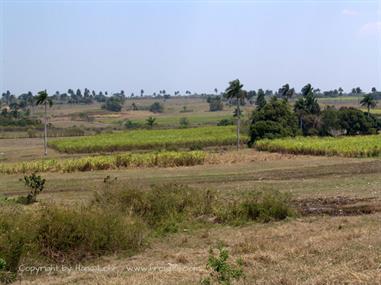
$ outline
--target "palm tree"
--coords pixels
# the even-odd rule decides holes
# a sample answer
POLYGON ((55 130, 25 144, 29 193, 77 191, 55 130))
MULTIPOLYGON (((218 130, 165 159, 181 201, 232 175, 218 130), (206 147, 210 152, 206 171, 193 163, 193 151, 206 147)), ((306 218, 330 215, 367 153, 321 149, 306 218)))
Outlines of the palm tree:
POLYGON ((45 115, 44 122, 44 154, 46 157, 47 153, 47 106, 51 107, 53 103, 52 104, 52 100, 48 97, 48 94, 46 90, 38 92, 38 94, 36 100, 36 105, 44 105, 44 111, 45 115))
POLYGON ((237 107, 235 111, 235 115, 237 118, 237 150, 239 150, 240 138, 240 119, 241 115, 240 106, 240 101, 246 99, 244 98, 248 95, 247 94, 243 89, 242 91, 243 84, 240 83, 239 79, 236 79, 236 80, 229 82, 229 87, 225 90, 225 94, 226 98, 231 99, 236 99, 236 103, 237 107))
POLYGON ((278 91, 278 92, 284 99, 286 102, 288 99, 288 94, 290 89, 289 84, 286 84, 282 86, 278 91))
POLYGON ((370 114, 370 109, 376 107, 377 103, 376 99, 370 94, 366 94, 360 102, 362 107, 367 107, 368 113, 368 118, 370 114))

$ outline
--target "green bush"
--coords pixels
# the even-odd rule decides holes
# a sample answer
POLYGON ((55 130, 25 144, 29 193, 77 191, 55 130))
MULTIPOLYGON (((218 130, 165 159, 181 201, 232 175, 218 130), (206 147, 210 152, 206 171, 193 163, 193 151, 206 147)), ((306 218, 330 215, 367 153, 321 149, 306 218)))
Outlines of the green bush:
POLYGON ((234 121, 233 118, 228 118, 230 119, 221 119, 217 124, 217 126, 223 126, 234 125, 234 121))
POLYGON ((222 284, 227 285, 234 284, 231 282, 237 281, 244 277, 243 264, 242 260, 238 259, 235 265, 228 262, 229 257, 229 253, 227 249, 226 249, 219 245, 218 249, 219 253, 218 256, 215 256, 212 247, 209 252, 209 256, 207 266, 207 268, 211 270, 208 277, 201 281, 201 285, 208 285, 212 284, 212 281, 216 281, 218 284, 222 284))
POLYGON ((120 112, 122 108, 122 104, 118 98, 113 97, 106 99, 104 106, 103 104, 102 107, 102 108, 107 110, 109 111, 116 112, 120 112))
POLYGON ((155 102, 150 106, 149 111, 150 111, 154 113, 161 113, 165 110, 164 109, 163 105, 159 102, 155 102))

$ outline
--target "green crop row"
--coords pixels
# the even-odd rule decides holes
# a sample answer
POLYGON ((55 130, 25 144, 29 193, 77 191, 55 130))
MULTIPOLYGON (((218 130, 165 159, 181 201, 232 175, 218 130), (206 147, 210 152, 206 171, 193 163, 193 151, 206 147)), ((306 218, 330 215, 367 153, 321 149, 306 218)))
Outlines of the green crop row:
POLYGON ((381 156, 381 135, 369 135, 367 136, 349 136, 333 138, 334 137, 307 137, 285 138, 271 140, 266 139, 256 142, 256 149, 264 151, 289 153, 296 154, 301 154, 322 155, 333 156, 335 155, 347 157, 374 157, 381 156))
MULTIPOLYGON (((137 130, 127 131, 109 134, 101 134, 92 136, 62 139, 49 142, 49 146, 61 152, 72 153, 112 152, 113 151, 124 151, 140 149, 162 149, 185 148, 197 149, 209 146, 230 145, 236 142, 235 126, 215 127, 209 127, 182 129, 156 130, 137 130)), ((242 141, 248 140, 246 136, 243 136, 242 141)))
POLYGON ((151 167, 165 167, 188 166, 203 164, 206 158, 206 153, 202 151, 178 152, 172 151, 170 152, 142 153, 129 153, 110 155, 91 156, 78 158, 62 159, 54 159, 30 161, 14 163, 4 163, 0 164, 0 173, 7 174, 41 172, 66 172, 83 171, 102 170, 122 168, 151 167))

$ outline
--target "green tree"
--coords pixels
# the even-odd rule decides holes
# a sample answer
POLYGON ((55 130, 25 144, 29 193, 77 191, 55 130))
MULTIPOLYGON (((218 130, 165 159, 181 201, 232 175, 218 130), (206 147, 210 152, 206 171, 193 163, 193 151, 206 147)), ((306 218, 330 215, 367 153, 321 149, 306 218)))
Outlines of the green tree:
POLYGON ((46 90, 38 92, 38 94, 36 100, 36 105, 43 105, 44 107, 44 154, 46 157, 47 153, 47 120, 48 122, 47 113, 47 106, 51 107, 53 104, 52 100, 50 99, 46 90))
POLYGON ((360 110, 353 108, 346 108, 344 107, 339 110, 338 115, 338 119, 341 129, 345 130, 347 135, 368 134, 374 134, 381 129, 381 124, 380 120, 376 117, 371 115, 365 116, 365 113, 360 110))
POLYGON ((295 112, 298 116, 300 127, 304 134, 308 134, 308 129, 304 124, 304 119, 308 116, 310 120, 308 121, 314 120, 313 117, 318 116, 320 113, 320 107, 318 103, 317 99, 313 91, 311 84, 307 84, 307 85, 303 87, 301 91, 302 95, 299 99, 295 102, 294 109, 295 112))
POLYGON ((225 93, 226 98, 231 99, 235 99, 236 101, 236 109, 235 113, 237 118, 237 150, 239 150, 240 138, 240 116, 241 118, 240 104, 241 100, 244 100, 247 95, 247 93, 242 89, 244 85, 240 83, 239 79, 237 79, 230 82, 229 81, 229 86, 226 88, 225 93))
POLYGON ((275 97, 272 97, 270 101, 262 108, 258 110, 254 110, 251 118, 250 135, 250 145, 254 144, 258 139, 267 138, 271 139, 276 138, 289 136, 293 136, 297 135, 298 130, 297 123, 297 118, 292 111, 290 106, 287 101, 283 100, 279 100, 275 97))
POLYGON ((255 105, 256 105, 258 110, 262 108, 266 105, 265 93, 264 93, 263 89, 259 89, 257 93, 257 95, 255 105))
POLYGON ((42 177, 38 175, 38 176, 34 173, 32 173, 32 174, 28 176, 24 176, 24 185, 31 189, 26 198, 26 204, 30 204, 36 202, 37 195, 43 191, 46 180, 42 178, 42 177))
POLYGON ((290 89, 289 84, 286 84, 282 86, 278 91, 278 93, 285 99, 283 100, 288 100, 288 93, 290 89))
POLYGON ((376 107, 377 106, 377 102, 373 95, 372 94, 368 94, 363 97, 363 98, 360 102, 361 106, 366 107, 368 111, 368 118, 370 114, 370 110, 372 107, 372 109, 376 107))

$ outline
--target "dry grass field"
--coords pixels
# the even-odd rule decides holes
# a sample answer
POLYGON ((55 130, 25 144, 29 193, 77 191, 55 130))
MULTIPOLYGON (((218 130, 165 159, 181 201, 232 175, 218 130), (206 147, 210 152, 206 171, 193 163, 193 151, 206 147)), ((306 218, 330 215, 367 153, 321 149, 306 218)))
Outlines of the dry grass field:
MULTIPOLYGON (((297 217, 278 222, 263 224, 254 223, 241 226, 224 226, 217 224, 199 228, 184 228, 176 234, 152 239, 148 247, 136 255, 129 257, 122 254, 109 255, 80 263, 82 270, 73 268, 70 273, 61 270, 52 274, 43 273, 35 275, 24 272, 19 275, 20 284, 198 284, 208 273, 206 266, 209 248, 221 243, 228 249, 232 259, 242 258, 244 262, 245 280, 237 284, 379 284, 381 277, 380 265, 381 241, 380 237, 381 161, 377 159, 365 159, 287 155, 264 153, 246 149, 238 153, 234 151, 216 153, 213 164, 190 167, 119 170, 69 173, 46 173, 47 186, 40 198, 41 203, 55 202, 72 207, 87 203, 98 189, 102 188, 102 181, 107 174, 117 178, 120 185, 139 185, 142 189, 153 183, 160 184, 171 182, 190 185, 195 188, 208 188, 216 190, 228 199, 251 189, 267 191, 274 189, 292 194, 293 203, 302 213, 297 217), (92 265, 107 268, 100 272, 83 272, 92 265)), ((20 175, 1 175, 0 193, 12 195, 25 193, 25 187, 18 181, 20 175)))
MULTIPOLYGON (((151 185, 164 185, 170 183, 187 185, 196 191, 208 189, 215 191, 228 202, 253 190, 265 192, 276 191, 290 194, 292 207, 297 211, 297 215, 281 221, 271 221, 267 223, 251 222, 240 225, 228 225, 215 222, 200 226, 181 226, 176 233, 151 237, 143 248, 133 255, 120 252, 89 258, 76 263, 62 263, 54 264, 50 261, 39 261, 38 266, 57 266, 53 273, 43 272, 36 274, 20 270, 15 284, 200 284, 200 280, 208 275, 209 271, 206 267, 209 249, 221 244, 228 249, 231 261, 242 258, 245 278, 236 284, 381 284, 381 158, 353 158, 267 153, 245 148, 238 152, 229 147, 207 148, 209 155, 204 164, 186 167, 116 169, 66 173, 39 173, 47 180, 45 189, 38 197, 38 202, 26 210, 31 211, 53 204, 68 208, 81 208, 94 199, 94 195, 105 188, 104 180, 109 175, 120 188, 134 187, 148 191, 151 185)), ((79 125, 80 121, 72 120, 72 115, 84 112, 94 117, 94 122, 87 122, 88 126, 97 127, 112 126, 122 119, 144 120, 151 114, 146 111, 124 111, 117 114, 108 113, 100 109, 100 104, 79 106, 54 106, 50 113, 53 124, 59 126, 79 125)), ((180 117, 187 116, 202 124, 214 122, 224 116, 230 116, 232 110, 212 113, 207 111, 207 103, 191 99, 167 99, 165 113, 157 115, 159 123, 177 124, 180 117), (184 105, 194 112, 180 113, 184 105)), ((0 139, 0 162, 16 162, 43 159, 42 139, 18 139, 0 139)), ((20 180, 22 174, 0 174, 0 196, 14 197, 20 195, 25 195, 28 191, 20 180)), ((82 155, 61 154, 49 148, 49 158, 62 158, 82 155)), ((335 104, 352 105, 356 103, 352 98, 335 104)), ((151 104, 152 100, 138 99, 137 104, 151 104)), ((24 266, 33 265, 26 258, 24 266)), ((332 100, 325 100, 322 104, 331 104, 332 100)), ((247 106, 246 114, 251 111, 247 106)), ((127 106, 132 103, 128 99, 127 106)))

